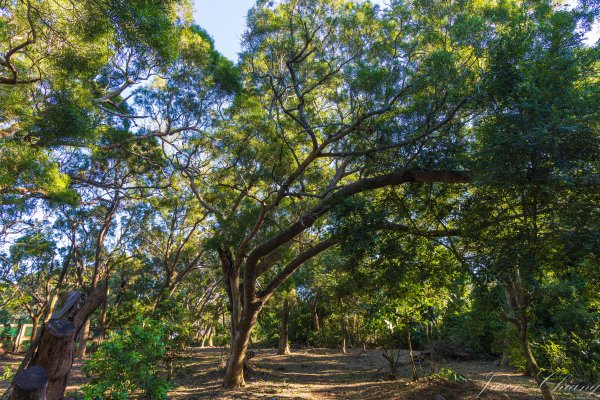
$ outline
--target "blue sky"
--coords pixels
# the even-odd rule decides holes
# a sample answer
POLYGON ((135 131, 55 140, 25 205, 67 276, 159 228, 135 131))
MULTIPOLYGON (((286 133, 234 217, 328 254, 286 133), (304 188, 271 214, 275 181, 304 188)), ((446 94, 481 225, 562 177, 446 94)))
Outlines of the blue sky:
MULTIPOLYGON (((245 20, 248 10, 255 2, 255 0, 193 0, 195 11, 195 21, 209 33, 214 38, 216 49, 233 61, 237 61, 237 54, 240 49, 240 40, 245 28, 245 20)), ((588 43, 591 44, 600 38, 600 24, 597 23, 593 32, 588 37, 588 43)), ((375 3, 384 4, 387 0, 374 0, 375 3)))
MULTIPOLYGON (((195 11, 194 15, 196 23, 202 27, 213 37, 217 50, 227 57, 234 61, 238 59, 237 54, 240 49, 240 40, 245 28, 245 20, 248 10, 255 4, 255 0, 193 0, 195 11)), ((373 0, 374 3, 384 4, 387 0, 373 0)))
POLYGON ((209 33, 214 39, 216 48, 223 54, 235 62, 237 59, 237 53, 240 48, 240 40, 245 28, 245 20, 248 9, 255 3, 255 0, 194 0, 195 14, 195 21, 209 33))

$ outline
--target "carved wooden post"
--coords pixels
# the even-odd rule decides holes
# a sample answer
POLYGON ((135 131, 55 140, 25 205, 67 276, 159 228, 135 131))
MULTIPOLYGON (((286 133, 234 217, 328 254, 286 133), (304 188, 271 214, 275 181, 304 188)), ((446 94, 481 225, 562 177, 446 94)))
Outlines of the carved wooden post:
POLYGON ((17 374, 14 380, 14 385, 11 400, 46 400, 46 395, 48 383, 48 376, 43 368, 36 366, 32 366, 18 373, 17 374))
POLYGON ((67 378, 73 362, 73 345, 76 328, 75 324, 71 321, 52 319, 47 324, 42 335, 39 347, 46 350, 43 352, 37 352, 32 361, 32 364, 43 368, 48 375, 48 379, 47 400, 59 400, 63 398, 67 382, 67 378))

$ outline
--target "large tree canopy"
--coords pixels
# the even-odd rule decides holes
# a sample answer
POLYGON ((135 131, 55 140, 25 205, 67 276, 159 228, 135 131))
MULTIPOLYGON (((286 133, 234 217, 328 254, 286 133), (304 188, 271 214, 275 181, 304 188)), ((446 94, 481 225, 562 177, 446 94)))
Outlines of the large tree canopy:
POLYGON ((0 1, 0 198, 2 279, 18 296, 34 323, 49 321, 60 294, 70 288, 91 293, 74 320, 84 338, 96 308, 102 337, 114 326, 132 323, 136 313, 185 325, 212 338, 220 315, 229 314, 229 351, 224 387, 243 386, 247 347, 262 309, 282 315, 280 351, 287 352, 288 319, 293 305, 311 298, 312 327, 319 327, 317 303, 328 304, 339 319, 346 344, 348 311, 366 320, 364 331, 387 343, 384 320, 405 329, 410 347, 413 324, 426 323, 428 344, 432 345, 434 327, 465 308, 448 299, 454 289, 475 302, 489 294, 498 304, 498 288, 504 289, 506 308, 497 311, 515 326, 527 368, 549 399, 530 339, 539 329, 536 308, 541 288, 591 277, 598 258, 598 186, 600 182, 599 47, 584 45, 584 38, 598 12, 596 3, 556 4, 550 1, 393 1, 385 8, 371 3, 338 0, 260 1, 250 10, 237 66, 218 53, 210 36, 191 21, 191 8, 187 1, 0 1), (368 314, 352 301, 353 288, 367 306, 378 311, 368 314), (269 300, 283 306, 269 309, 269 300), (330 282, 338 273, 341 283, 330 282))

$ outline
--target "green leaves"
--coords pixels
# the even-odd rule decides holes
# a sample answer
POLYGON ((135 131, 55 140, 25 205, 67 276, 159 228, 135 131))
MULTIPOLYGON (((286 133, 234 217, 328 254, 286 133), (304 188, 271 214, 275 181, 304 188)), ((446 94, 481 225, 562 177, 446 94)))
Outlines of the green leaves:
POLYGON ((116 332, 112 333, 109 340, 104 342, 91 358, 85 362, 84 369, 85 373, 92 376, 93 383, 85 385, 83 389, 85 399, 93 400, 98 397, 109 399, 128 399, 140 389, 143 393, 144 398, 154 400, 166 399, 168 390, 170 386, 165 379, 164 374, 166 351, 165 343, 168 333, 166 326, 160 321, 147 318, 143 319, 139 318, 136 322, 130 325, 121 333, 116 332))

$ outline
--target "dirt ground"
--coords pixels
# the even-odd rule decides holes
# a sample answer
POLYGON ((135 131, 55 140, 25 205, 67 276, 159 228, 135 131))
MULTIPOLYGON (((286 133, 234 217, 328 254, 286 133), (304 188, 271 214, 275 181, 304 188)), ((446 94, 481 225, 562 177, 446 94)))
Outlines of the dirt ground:
MULTIPOLYGON (((197 349, 193 347, 181 361, 175 372, 174 388, 169 395, 173 399, 202 399, 289 400, 293 399, 410 400, 432 400, 438 395, 446 400, 475 399, 510 399, 531 400, 541 398, 533 380, 509 369, 497 367, 494 362, 484 361, 443 362, 439 365, 466 376, 467 382, 456 382, 438 378, 428 377, 429 365, 418 366, 421 377, 416 383, 409 380, 408 357, 403 355, 398 379, 390 380, 385 361, 378 350, 368 350, 366 355, 355 349, 344 355, 335 350, 325 349, 294 350, 290 356, 278 356, 273 349, 254 349, 256 356, 252 359, 254 371, 243 390, 225 391, 220 387, 227 351, 220 348, 197 349), (493 375, 491 382, 485 385, 493 375)), ((86 380, 80 371, 82 362, 75 362, 72 378, 69 382, 68 392, 74 393, 86 380)), ((5 354, 0 360, 0 369, 7 365, 13 365, 13 372, 20 360, 19 356, 5 354)), ((600 396, 577 394, 561 394, 558 399, 600 399, 600 396)), ((0 380, 0 388, 5 388, 8 382, 0 380)))

